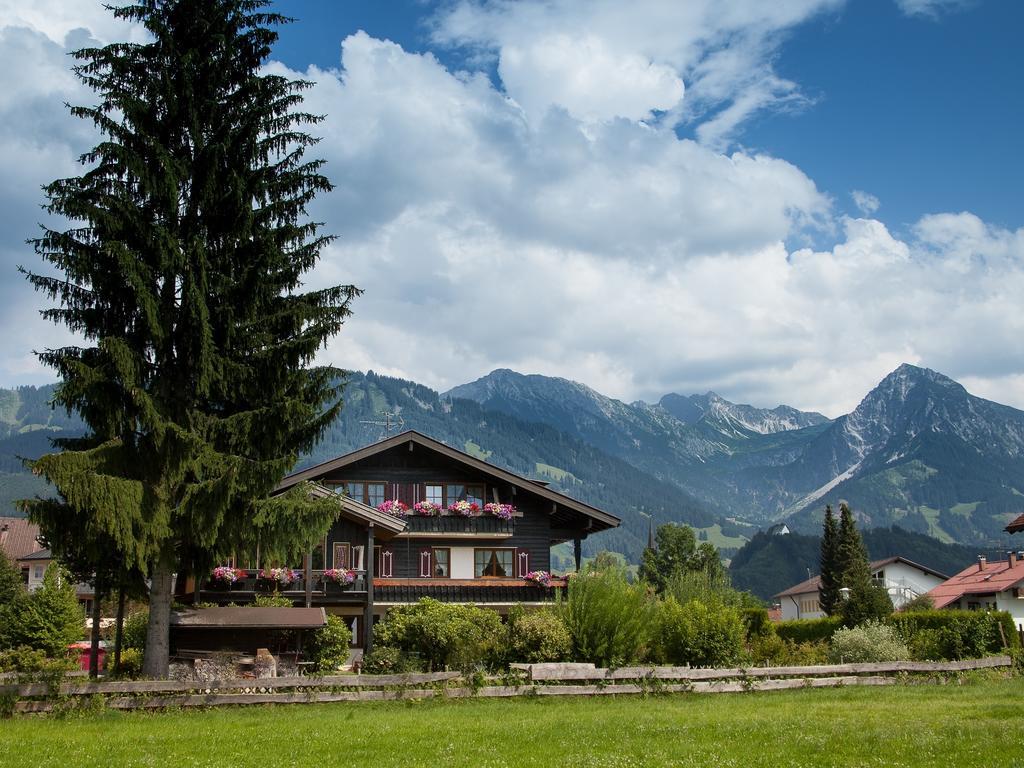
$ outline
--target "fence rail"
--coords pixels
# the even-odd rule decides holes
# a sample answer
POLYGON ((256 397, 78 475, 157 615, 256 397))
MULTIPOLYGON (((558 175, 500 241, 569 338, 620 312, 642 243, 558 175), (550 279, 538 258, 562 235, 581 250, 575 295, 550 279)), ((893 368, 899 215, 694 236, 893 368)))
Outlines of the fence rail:
POLYGON ((16 695, 15 711, 26 713, 46 713, 79 697, 103 697, 104 707, 121 710, 234 705, 312 703, 437 698, 540 696, 595 696, 685 692, 721 693, 849 686, 881 686, 897 684, 901 675, 960 672, 1011 667, 1012 661, 1007 655, 949 662, 907 662, 713 669, 678 667, 635 667, 605 669, 586 664, 513 665, 513 675, 520 675, 515 682, 490 677, 483 686, 474 686, 457 671, 392 675, 343 675, 220 680, 207 682, 166 680, 77 682, 68 680, 57 686, 31 682, 0 685, 0 695, 16 695))

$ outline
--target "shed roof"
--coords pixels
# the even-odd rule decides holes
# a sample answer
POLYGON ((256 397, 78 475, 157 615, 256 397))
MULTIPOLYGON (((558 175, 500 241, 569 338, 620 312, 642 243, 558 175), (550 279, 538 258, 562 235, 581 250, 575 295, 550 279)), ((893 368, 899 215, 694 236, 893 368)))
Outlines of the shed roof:
POLYGON ((266 607, 212 607, 214 608, 194 609, 171 613, 170 625, 183 629, 192 628, 239 628, 290 629, 314 629, 326 626, 326 611, 322 608, 266 607))
MULTIPOLYGON (((880 570, 890 563, 901 562, 905 564, 941 579, 948 579, 947 575, 915 562, 901 556, 893 556, 883 559, 872 561, 869 566, 872 574, 880 570)), ((775 598, 779 598, 794 595, 805 594, 819 591, 821 580, 820 574, 797 584, 773 596, 775 598)))
POLYGON ((0 517, 0 548, 10 560, 16 561, 27 555, 44 548, 37 540, 40 533, 38 526, 24 518, 0 517))
POLYGON ((350 465, 372 456, 406 444, 421 446, 456 461, 477 471, 534 494, 574 513, 586 517, 593 532, 616 527, 621 523, 619 518, 595 507, 562 494, 534 481, 479 459, 413 430, 408 430, 390 438, 294 473, 283 479, 275 491, 280 492, 302 481, 315 481, 330 472, 350 465))
POLYGON ((1012 563, 1009 559, 991 562, 985 561, 983 568, 980 562, 971 565, 933 589, 927 594, 932 598, 935 608, 942 608, 966 596, 992 594, 1010 589, 1024 580, 1024 562, 1014 557, 1012 563))
POLYGON ((310 493, 318 498, 333 497, 337 499, 341 509, 342 516, 364 525, 373 524, 376 531, 375 536, 384 540, 388 540, 405 530, 407 524, 405 520, 382 512, 352 498, 344 494, 339 494, 321 484, 313 482, 310 493))

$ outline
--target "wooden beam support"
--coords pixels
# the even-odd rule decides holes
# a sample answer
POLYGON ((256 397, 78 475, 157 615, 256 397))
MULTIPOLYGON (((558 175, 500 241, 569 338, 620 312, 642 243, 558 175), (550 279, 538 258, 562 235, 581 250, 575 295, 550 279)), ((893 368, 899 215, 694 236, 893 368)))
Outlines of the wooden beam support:
POLYGON ((373 582, 374 576, 374 554, 375 532, 374 525, 370 523, 367 530, 367 544, 364 556, 364 563, 366 586, 366 604, 364 610, 363 645, 364 656, 371 653, 373 648, 374 586, 373 582))
POLYGON ((573 540, 573 546, 575 565, 575 570, 578 574, 581 568, 581 539, 578 537, 573 540))
POLYGON ((312 551, 308 551, 304 557, 304 569, 305 607, 312 607, 312 570, 311 566, 312 560, 312 551))

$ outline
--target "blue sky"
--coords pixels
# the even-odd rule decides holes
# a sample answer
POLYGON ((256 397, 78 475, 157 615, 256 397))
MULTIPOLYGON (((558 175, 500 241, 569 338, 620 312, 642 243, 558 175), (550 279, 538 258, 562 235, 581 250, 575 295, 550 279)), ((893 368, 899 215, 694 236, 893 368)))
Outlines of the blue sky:
MULTIPOLYGON (((442 390, 503 367, 575 379, 625 401, 714 390, 730 399, 766 407, 784 403, 836 416, 851 409, 874 384, 904 361, 950 374, 979 395, 1024 408, 1024 177, 1021 147, 1024 4, 1005 0, 461 0, 440 3, 370 0, 278 0, 277 8, 299 20, 284 29, 266 71, 313 81, 304 106, 325 116, 316 150, 337 189, 316 199, 309 212, 339 239, 324 251, 309 287, 352 282, 365 290, 343 332, 322 354, 332 364, 409 378, 442 390)), ((80 171, 74 159, 98 139, 90 127, 68 116, 64 105, 93 98, 68 72, 68 51, 92 42, 146 38, 143 30, 112 20, 98 0, 0 0, 0 61, 9 85, 0 92, 0 271, 0 386, 52 381, 32 352, 75 340, 37 317, 42 301, 13 270, 36 262, 24 243, 41 219, 39 185, 80 171)))

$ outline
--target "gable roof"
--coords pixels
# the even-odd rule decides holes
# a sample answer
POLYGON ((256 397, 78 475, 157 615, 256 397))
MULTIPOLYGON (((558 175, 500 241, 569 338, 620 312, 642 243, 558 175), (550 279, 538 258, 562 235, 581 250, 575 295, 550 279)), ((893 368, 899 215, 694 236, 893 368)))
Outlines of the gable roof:
POLYGON ((592 523, 591 529, 595 532, 616 527, 621 523, 619 518, 604 511, 548 488, 529 479, 476 458, 462 451, 458 450, 414 430, 408 430, 390 438, 289 475, 277 487, 276 492, 282 491, 300 482, 314 481, 329 472, 346 467, 367 458, 405 444, 418 445, 447 457, 477 471, 510 484, 587 517, 592 523))
POLYGON ((1009 523, 1004 529, 1009 533, 1014 533, 1024 531, 1024 514, 1021 514, 1009 523))
POLYGON ((13 563, 27 555, 44 548, 37 540, 40 532, 38 526, 24 518, 0 517, 0 549, 13 563))
POLYGON ((974 563, 930 591, 928 595, 932 598, 935 608, 942 608, 960 599, 964 596, 990 594, 1007 590, 1024 581, 1024 561, 1014 557, 1012 564, 1008 559, 991 562, 986 561, 984 569, 980 569, 980 563, 974 563))
MULTIPOLYGON (((892 556, 884 559, 872 561, 869 566, 872 574, 892 563, 901 562, 914 568, 941 579, 948 579, 948 576, 925 566, 917 563, 901 556, 892 556)), ((797 584, 773 596, 774 598, 778 598, 819 591, 821 580, 820 574, 797 584)))

